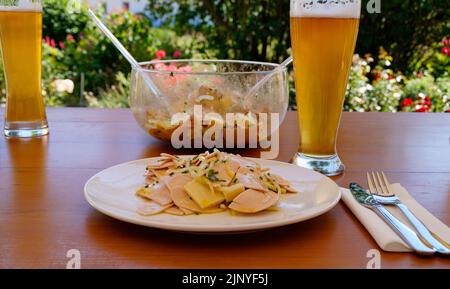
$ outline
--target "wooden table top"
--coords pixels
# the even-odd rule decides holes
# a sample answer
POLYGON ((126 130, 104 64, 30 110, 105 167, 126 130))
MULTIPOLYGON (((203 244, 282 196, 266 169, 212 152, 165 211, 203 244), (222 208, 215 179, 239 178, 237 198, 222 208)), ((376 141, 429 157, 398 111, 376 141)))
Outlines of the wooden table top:
MULTIPOLYGON (((371 248, 378 249, 376 243, 342 202, 329 212, 317 218, 297 224, 257 233, 238 235, 207 236, 175 233, 128 224, 103 215, 88 205, 83 196, 83 186, 92 175, 105 168, 126 161, 159 155, 163 151, 173 152, 171 147, 148 136, 138 127, 129 110, 120 109, 109 110, 65 108, 48 110, 51 134, 46 137, 31 139, 8 139, 0 136, 0 267, 29 268, 65 268, 68 260, 65 253, 72 248, 81 251, 81 268, 117 267, 134 268, 138 267, 153 268, 365 268, 369 259, 366 255, 371 248)), ((344 113, 338 143, 340 157, 347 167, 345 174, 334 179, 340 186, 347 186, 350 181, 365 183, 364 175, 367 170, 385 170, 392 182, 401 182, 421 204, 446 224, 450 224, 450 114, 432 114, 344 113)), ((421 257, 408 253, 391 253, 381 252, 381 268, 450 268, 450 259, 441 257, 421 257)), ((289 112, 281 130, 281 151, 278 159, 287 162, 297 149, 298 139, 296 113, 289 112)), ((235 151, 248 156, 256 155, 256 150, 244 151, 235 151)))

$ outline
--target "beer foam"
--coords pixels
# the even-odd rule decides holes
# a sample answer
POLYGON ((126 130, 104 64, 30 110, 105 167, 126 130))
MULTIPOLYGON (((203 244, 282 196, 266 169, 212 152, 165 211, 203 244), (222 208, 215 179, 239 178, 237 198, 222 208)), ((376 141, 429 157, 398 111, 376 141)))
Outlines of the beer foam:
POLYGON ((291 0, 291 8, 290 13, 291 17, 330 18, 360 18, 361 0, 291 0))
POLYGON ((0 11, 23 11, 38 12, 42 12, 42 6, 41 1, 19 0, 13 0, 9 1, 7 0, 3 0, 5 1, 0 1, 0 11))

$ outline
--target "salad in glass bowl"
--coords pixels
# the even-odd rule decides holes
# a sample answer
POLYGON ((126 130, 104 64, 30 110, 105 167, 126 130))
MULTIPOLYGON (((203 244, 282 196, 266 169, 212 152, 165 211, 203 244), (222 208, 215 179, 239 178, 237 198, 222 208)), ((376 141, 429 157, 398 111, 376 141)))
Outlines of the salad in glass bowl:
MULTIPOLYGON (((216 116, 215 120, 208 123, 202 122, 202 129, 203 133, 213 124, 222 121, 224 128, 227 114, 239 115, 244 119, 241 123, 247 132, 252 125, 258 126, 261 113, 269 114, 276 113, 279 120, 268 125, 266 135, 270 136, 278 127, 284 119, 288 105, 288 85, 286 69, 282 69, 275 73, 256 93, 249 95, 248 93, 253 86, 278 66, 278 64, 248 61, 226 60, 158 60, 140 63, 141 67, 140 71, 133 69, 132 73, 130 97, 130 105, 135 118, 141 127, 149 134, 161 140, 170 142, 173 133, 182 123, 172 121, 174 116, 181 113, 185 114, 190 121, 194 122, 196 118, 204 118, 207 114, 216 116), (148 86, 144 77, 150 78, 159 90, 161 95, 154 94, 148 86), (196 108, 201 107, 200 114, 196 108)), ((261 132, 260 128, 255 131, 261 132)), ((240 125, 236 124, 236 128, 240 125)))

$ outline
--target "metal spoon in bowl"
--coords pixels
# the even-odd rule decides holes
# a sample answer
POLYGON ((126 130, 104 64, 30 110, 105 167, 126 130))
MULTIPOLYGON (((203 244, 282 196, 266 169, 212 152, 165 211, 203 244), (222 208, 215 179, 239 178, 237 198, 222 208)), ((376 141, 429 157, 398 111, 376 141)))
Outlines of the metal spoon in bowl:
POLYGON ((102 32, 109 38, 114 45, 131 65, 135 69, 139 72, 152 93, 159 97, 159 98, 164 99, 162 94, 154 83, 150 77, 143 73, 142 68, 139 64, 135 59, 120 42, 112 33, 107 27, 107 26, 100 21, 91 9, 88 9, 88 13, 91 18, 102 32))
POLYGON ((269 80, 276 74, 284 69, 293 62, 293 58, 294 57, 290 56, 268 74, 263 78, 256 83, 248 92, 245 96, 244 99, 245 100, 252 96, 269 80))

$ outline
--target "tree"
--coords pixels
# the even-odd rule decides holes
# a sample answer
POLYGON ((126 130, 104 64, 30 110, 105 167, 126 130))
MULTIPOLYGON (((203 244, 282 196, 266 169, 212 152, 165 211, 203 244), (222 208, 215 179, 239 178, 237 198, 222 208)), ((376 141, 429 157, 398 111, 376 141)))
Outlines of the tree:
POLYGON ((361 53, 369 53, 376 54, 381 45, 394 57, 396 67, 407 72, 411 71, 420 60, 426 55, 427 51, 434 44, 450 34, 450 2, 447 0, 396 0, 382 1, 381 6, 381 13, 377 14, 369 14, 365 8, 369 0, 363 0, 362 16, 361 21, 357 47, 356 50, 361 53))
MULTIPOLYGON (((289 29, 289 0, 149 0, 148 10, 154 19, 164 19, 163 25, 170 27, 180 34, 191 33, 203 33, 207 39, 205 45, 214 50, 218 58, 234 58, 273 61, 277 62, 288 56, 290 44, 289 29)), ((432 45, 449 35, 450 21, 450 2, 446 0, 381 0, 381 14, 368 14, 366 7, 369 0, 363 0, 360 30, 356 51, 361 54, 369 53, 376 54, 382 45, 393 56, 398 69, 407 70, 411 69, 432 45)))
POLYGON ((199 32, 206 36, 208 48, 213 50, 218 58, 230 58, 275 61, 280 61, 287 56, 290 45, 289 28, 289 0, 179 0, 149 0, 149 11, 154 19, 164 19, 163 25, 170 26, 179 34, 199 32))
POLYGON ((71 35, 76 36, 85 29, 87 24, 90 20, 87 11, 87 5, 81 5, 78 7, 73 7, 76 2, 71 0, 43 0, 44 13, 43 14, 43 30, 44 36, 49 36, 57 42, 65 40, 67 35, 71 35))

